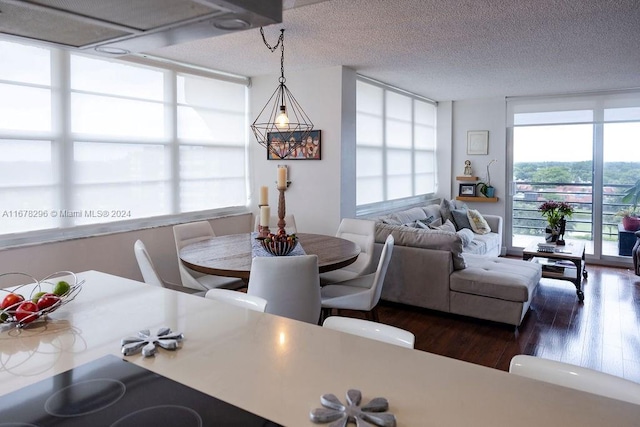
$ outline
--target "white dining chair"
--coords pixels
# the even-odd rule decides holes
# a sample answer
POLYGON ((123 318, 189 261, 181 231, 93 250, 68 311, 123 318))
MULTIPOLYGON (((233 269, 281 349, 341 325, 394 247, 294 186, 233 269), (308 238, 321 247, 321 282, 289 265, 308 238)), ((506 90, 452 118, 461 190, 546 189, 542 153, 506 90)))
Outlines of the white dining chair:
POLYGON ((373 255, 375 239, 375 221, 349 218, 343 218, 336 233, 336 237, 352 241, 360 247, 360 253, 355 262, 347 266, 337 270, 327 272, 320 275, 321 285, 325 285, 340 282, 358 277, 362 275, 371 273, 373 266, 373 255))
POLYGON ((320 289, 317 255, 305 255, 303 256, 289 256, 255 257, 252 262, 247 294, 261 297, 267 300, 267 306, 265 312, 282 316, 314 324, 318 324, 321 309, 320 298, 320 289))
POLYGON ((509 369, 510 373, 551 383, 599 395, 640 405, 640 384, 612 375, 567 363, 526 355, 516 355, 511 360, 509 369))
POLYGON ((134 253, 142 276, 145 283, 155 286, 164 287, 166 283, 161 278, 157 271, 145 245, 141 240, 137 240, 134 244, 134 253))
MULTIPOLYGON (((289 234, 297 234, 297 229, 294 214, 286 214, 284 218, 285 222, 285 231, 289 234)), ((269 227, 271 232, 275 234, 278 229, 278 225, 279 218, 276 216, 271 216, 269 220, 269 227)), ((254 231, 259 231, 260 216, 258 214, 255 219, 254 231)))
POLYGON ((389 325, 383 324, 362 319, 337 316, 330 316, 324 320, 323 327, 367 338, 392 344, 399 346, 413 349, 415 342, 415 335, 409 331, 389 325))
POLYGON ((205 290, 216 288, 237 289, 246 286, 241 279, 203 274, 190 269, 184 265, 180 259, 179 254, 180 250, 186 245, 215 237, 213 229, 208 221, 197 221, 188 223, 175 225, 173 228, 179 269, 182 285, 194 289, 205 290))
POLYGON ((258 296, 232 290, 216 288, 208 290, 205 295, 205 298, 211 299, 232 305, 249 309, 255 311, 264 312, 267 305, 267 300, 258 296))
POLYGON ((323 316, 325 317, 335 309, 342 309, 364 311, 371 320, 378 321, 377 313, 375 309, 380 299, 384 280, 389 263, 393 252, 394 240, 393 236, 389 235, 386 240, 375 272, 338 283, 322 287, 321 294, 322 308, 324 312, 323 316))

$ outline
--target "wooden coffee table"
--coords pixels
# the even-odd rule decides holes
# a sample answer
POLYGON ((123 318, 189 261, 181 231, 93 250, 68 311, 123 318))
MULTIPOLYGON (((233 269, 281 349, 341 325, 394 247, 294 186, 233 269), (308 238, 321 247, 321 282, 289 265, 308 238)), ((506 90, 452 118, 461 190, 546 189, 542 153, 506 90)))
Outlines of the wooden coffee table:
POLYGON ((538 244, 534 243, 526 247, 523 251, 523 260, 529 260, 532 262, 536 262, 542 265, 542 277, 570 281, 576 286, 576 293, 580 302, 584 302, 584 294, 581 288, 582 278, 587 278, 588 274, 585 267, 585 243, 574 241, 561 246, 557 245, 554 248, 554 252, 544 252, 538 250, 538 244))

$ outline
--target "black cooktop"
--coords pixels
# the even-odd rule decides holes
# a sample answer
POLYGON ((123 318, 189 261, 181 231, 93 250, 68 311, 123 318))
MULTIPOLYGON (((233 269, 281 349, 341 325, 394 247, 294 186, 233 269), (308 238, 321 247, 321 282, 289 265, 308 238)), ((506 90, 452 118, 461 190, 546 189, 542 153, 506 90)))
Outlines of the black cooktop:
POLYGON ((242 409, 114 356, 109 355, 0 397, 0 427, 11 426, 111 426, 115 427, 176 426, 215 426, 270 427, 279 425, 242 409))

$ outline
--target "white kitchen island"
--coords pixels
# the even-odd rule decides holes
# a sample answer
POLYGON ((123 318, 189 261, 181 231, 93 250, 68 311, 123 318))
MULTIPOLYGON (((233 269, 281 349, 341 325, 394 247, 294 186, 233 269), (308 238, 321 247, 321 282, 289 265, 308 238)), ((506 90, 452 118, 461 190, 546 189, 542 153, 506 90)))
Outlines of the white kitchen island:
POLYGON ((342 401, 348 389, 361 389, 364 403, 375 397, 386 396, 400 426, 604 426, 636 426, 640 424, 640 406, 610 399, 516 376, 500 371, 416 350, 407 349, 338 332, 277 316, 250 311, 218 302, 94 271, 77 274, 85 283, 77 298, 50 315, 50 320, 21 329, 3 327, 0 333, 0 396, 109 354, 119 356, 135 364, 280 424, 294 427, 310 425, 309 411, 320 406, 320 395, 333 392, 342 401), (184 334, 183 347, 175 351, 159 350, 155 356, 146 358, 140 354, 124 357, 120 352, 120 339, 143 329, 158 330, 162 325, 184 334))

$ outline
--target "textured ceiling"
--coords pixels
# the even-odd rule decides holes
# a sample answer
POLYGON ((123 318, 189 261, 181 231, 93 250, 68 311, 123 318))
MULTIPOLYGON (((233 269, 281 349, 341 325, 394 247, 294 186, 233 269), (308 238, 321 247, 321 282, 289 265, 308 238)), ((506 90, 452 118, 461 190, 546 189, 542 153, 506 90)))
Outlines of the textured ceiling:
MULTIPOLYGON (((436 100, 456 100, 494 97, 567 93, 640 87, 640 0, 331 0, 318 2, 285 0, 283 23, 264 28, 267 41, 275 45, 280 28, 285 28, 285 76, 300 70, 340 65, 351 67, 361 74, 436 100)), ((258 28, 160 49, 150 54, 245 76, 279 73, 279 53, 270 53, 263 43, 258 28)))

